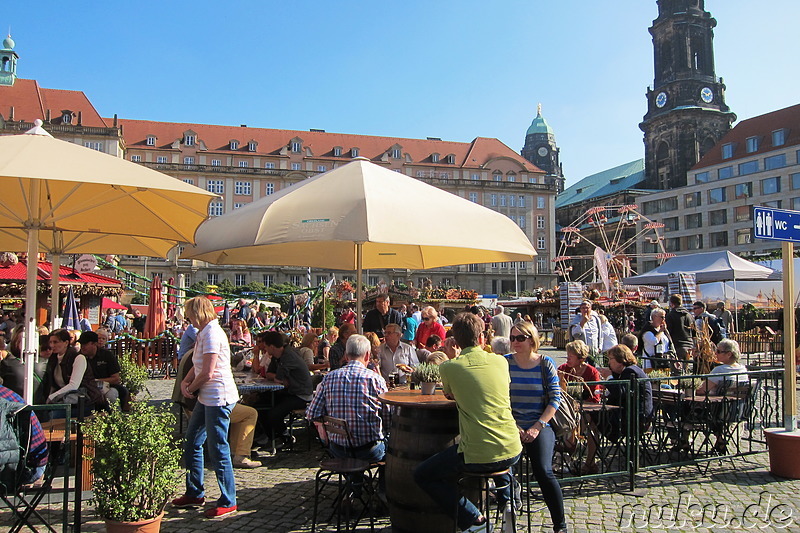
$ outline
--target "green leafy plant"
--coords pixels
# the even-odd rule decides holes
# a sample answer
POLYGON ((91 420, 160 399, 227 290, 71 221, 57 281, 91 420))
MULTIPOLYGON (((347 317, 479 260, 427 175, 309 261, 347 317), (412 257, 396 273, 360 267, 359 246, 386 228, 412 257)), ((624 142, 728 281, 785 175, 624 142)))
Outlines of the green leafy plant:
POLYGON ((137 364, 132 353, 128 353, 123 355, 119 358, 120 372, 120 378, 122 383, 129 391, 132 395, 136 395, 144 390, 149 376, 146 368, 137 364))
POLYGON ((438 365, 427 363, 422 363, 415 368, 411 375, 412 380, 418 383, 436 383, 441 381, 441 377, 438 365))
POLYGON ((101 413, 85 422, 84 430, 94 450, 94 457, 86 456, 92 463, 94 501, 98 512, 105 519, 126 522, 153 519, 162 512, 169 498, 173 496, 181 478, 182 471, 180 467, 181 449, 174 436, 175 418, 166 407, 157 408, 144 402, 135 402, 130 413, 123 413, 115 409, 108 413, 101 413))

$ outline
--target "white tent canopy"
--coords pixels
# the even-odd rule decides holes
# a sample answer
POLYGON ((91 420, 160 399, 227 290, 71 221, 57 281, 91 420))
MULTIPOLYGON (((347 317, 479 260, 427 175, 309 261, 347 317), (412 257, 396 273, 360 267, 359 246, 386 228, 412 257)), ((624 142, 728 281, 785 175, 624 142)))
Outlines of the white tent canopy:
POLYGON ((624 279, 625 285, 668 285, 668 273, 680 272, 695 273, 697 284, 723 281, 760 280, 775 279, 773 270, 741 258, 728 251, 689 254, 673 257, 658 267, 646 273, 624 279))

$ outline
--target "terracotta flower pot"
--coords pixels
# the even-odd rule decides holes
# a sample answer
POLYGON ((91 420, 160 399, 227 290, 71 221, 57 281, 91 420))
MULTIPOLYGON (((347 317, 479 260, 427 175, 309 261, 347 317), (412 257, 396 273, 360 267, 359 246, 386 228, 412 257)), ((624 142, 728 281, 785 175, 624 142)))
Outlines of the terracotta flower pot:
POLYGON ((106 519, 105 521, 107 533, 158 533, 160 530, 162 519, 165 513, 163 512, 154 518, 150 519, 133 522, 122 522, 106 519))
POLYGON ((796 430, 787 433, 784 428, 769 428, 764 430, 769 453, 770 472, 774 475, 790 479, 800 479, 800 431, 796 430))

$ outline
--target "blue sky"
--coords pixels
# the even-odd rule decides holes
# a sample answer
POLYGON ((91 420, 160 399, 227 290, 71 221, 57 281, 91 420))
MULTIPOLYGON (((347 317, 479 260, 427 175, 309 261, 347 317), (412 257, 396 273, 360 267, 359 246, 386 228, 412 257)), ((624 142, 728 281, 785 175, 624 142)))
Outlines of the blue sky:
MULTIPOLYGON (((645 90, 653 81, 652 44, 647 29, 657 14, 656 0, 553 0, 324 1, 134 2, 87 2, 41 0, 5 2, 0 14, 0 29, 10 28, 20 56, 19 77, 37 79, 43 87, 84 91, 102 115, 141 119, 295 129, 321 128, 331 132, 469 141, 477 136, 496 137, 519 152, 539 101, 556 135, 568 184, 596 172, 643 156, 642 132, 637 127, 646 111, 645 90)), ((728 105, 742 119, 798 103, 797 22, 800 18, 800 0, 706 0, 706 7, 719 22, 715 32, 716 74, 726 79, 728 105)))

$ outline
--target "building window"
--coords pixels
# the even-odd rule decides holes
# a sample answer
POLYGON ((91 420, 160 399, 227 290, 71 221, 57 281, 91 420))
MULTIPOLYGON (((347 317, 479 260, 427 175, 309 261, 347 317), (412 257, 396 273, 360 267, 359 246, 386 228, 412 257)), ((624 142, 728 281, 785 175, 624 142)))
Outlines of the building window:
POLYGON ((545 229, 545 217, 541 215, 537 215, 537 226, 536 224, 537 229, 545 229))
POLYGON ((234 285, 238 287, 238 286, 242 286, 246 284, 246 274, 243 274, 237 273, 235 274, 234 275, 234 285))
POLYGON ((239 168, 248 168, 249 166, 249 162, 247 161, 239 161, 238 164, 239 168))
POLYGON ((546 201, 545 197, 541 196, 537 196, 537 203, 536 205, 537 209, 544 209, 545 207, 546 201))
POLYGON ((516 196, 514 195, 509 195, 508 198, 510 207, 516 207, 516 196))
POLYGON ((746 244, 750 244, 752 241, 752 230, 749 228, 742 229, 736 230, 736 243, 740 245, 746 244))
POLYGON ((209 211, 209 216, 220 216, 224 214, 223 203, 220 201, 210 202, 209 211))
POLYGON ((772 201, 762 202, 761 206, 780 209, 782 205, 782 200, 775 200, 777 201, 772 201))
POLYGON ((274 280, 274 276, 271 274, 263 274, 262 277, 262 282, 265 287, 269 287, 273 284, 274 280))
POLYGON ((450 176, 449 172, 440 172, 439 174, 439 178, 444 179, 449 179, 450 177, 450 176))
POLYGON ((300 287, 302 282, 301 280, 301 276, 299 275, 290 275, 290 283, 296 286, 300 287))
POLYGON ((323 275, 317 275, 316 278, 316 285, 318 286, 326 284, 328 280, 327 276, 323 275))
POLYGON ((273 162, 265 162, 265 169, 274 169, 275 167, 275 163, 273 162))
POLYGON ((439 154, 437 153, 435 153, 431 155, 431 159, 432 163, 438 163, 439 161, 439 154))
POLYGON ((786 154, 773 155, 775 156, 766 157, 764 161, 765 165, 765 170, 771 170, 779 168, 782 168, 786 166, 786 154))
POLYGON ((727 143, 722 145, 722 158, 724 159, 728 159, 733 157, 733 144, 731 143, 727 143))
MULTIPOLYGON (((497 194, 491 194, 490 197, 490 206, 492 207, 496 207, 497 205, 497 194)), ((800 176, 800 174, 797 175, 800 176)))
POLYGON ((451 154, 447 156, 447 163, 450 164, 455 164, 455 156, 451 154))
POLYGON ((716 247, 724 247, 728 246, 728 231, 723 231, 721 232, 714 232, 709 234, 709 246, 713 248, 716 247))
POLYGON ((271 195, 273 194, 275 190, 274 183, 266 183, 265 192, 266 195, 271 195))
POLYGON ((706 170, 706 172, 702 172, 695 175, 696 183, 705 183, 709 181, 709 174, 706 170))
POLYGON ((697 192, 684 195, 684 199, 685 207, 688 208, 697 207, 701 206, 702 202, 702 197, 701 192, 697 192))
POLYGON ((679 221, 678 217, 663 218, 664 227, 665 231, 677 231, 679 228, 679 221))
POLYGON ((239 202, 235 203, 234 202, 233 207, 234 209, 238 209, 247 204, 243 203, 237 203, 239 202))
POLYGON ((393 148, 390 153, 390 157, 394 159, 400 159, 401 157, 401 149, 397 148, 393 148))
POLYGON ((477 203, 478 201, 478 194, 475 192, 470 192, 469 195, 469 200, 474 203, 477 203))
POLYGON ((518 198, 518 207, 524 208, 526 205, 525 196, 521 195, 519 195, 518 198))
POLYGON ((194 146, 195 142, 195 136, 193 135, 186 135, 184 138, 184 144, 187 146, 194 146))
POLYGON ((165 164, 168 162, 166 156, 157 156, 156 161, 157 163, 161 164, 165 164))
POLYGON ((182 181, 188 184, 194 185, 194 179, 192 178, 184 178, 182 181))
POLYGON ((538 250, 545 250, 546 248, 546 237, 542 236, 541 236, 537 238, 537 244, 536 246, 538 250))
POLYGON ((702 226, 702 217, 700 213, 693 213, 685 216, 685 225, 686 229, 694 229, 698 228, 702 226))
POLYGON ((149 146, 155 146, 156 142, 156 138, 153 136, 148 136, 146 140, 146 145, 149 146))
POLYGON ((320 172, 326 172, 327 169, 325 165, 317 165, 317 171, 320 172))
POLYGON ((761 194, 764 195, 773 194, 781 192, 780 181, 780 177, 774 177, 761 180, 761 194))
POLYGON ((134 162, 141 162, 141 155, 132 155, 131 157, 131 161, 134 162))
POLYGON ((735 221, 738 222, 748 221, 752 220, 752 210, 751 206, 744 205, 746 206, 738 206, 734 208, 734 213, 735 221))
POLYGON ((219 283, 219 275, 215 273, 208 273, 207 276, 207 283, 210 285, 218 285, 219 283))
POLYGON ((195 163, 195 157, 191 156, 187 156, 183 158, 183 164, 186 165, 194 165, 195 163))
POLYGON ((291 164, 291 170, 296 171, 302 170, 301 169, 301 163, 294 162, 292 163, 291 164))
POLYGON ((336 158, 337 157, 341 156, 342 150, 342 148, 340 147, 334 147, 333 152, 333 154, 336 158))
POLYGON ((735 186, 735 199, 741 199, 748 198, 753 196, 752 185, 751 181, 746 183, 742 183, 735 186))
POLYGON ((255 152, 257 148, 257 144, 256 143, 251 141, 251 142, 248 143, 248 151, 253 152, 255 152))
POLYGON ((211 165, 214 167, 218 167, 221 166, 221 160, 219 159, 212 159, 211 161, 211 165))
POLYGON ((725 188, 715 188, 708 191, 709 200, 709 204, 721 203, 726 201, 726 193, 725 188))
POLYGON ((669 238, 665 239, 665 250, 668 252, 676 252, 680 251, 680 240, 679 236, 674 238, 669 238))
POLYGON ((235 184, 235 195, 252 195, 252 186, 251 182, 237 181, 235 184))
POLYGON ((509 174, 507 177, 507 181, 510 182, 515 182, 516 180, 516 176, 513 174, 509 174))
POLYGON ((98 151, 104 151, 103 143, 101 142, 90 142, 86 141, 88 142, 84 142, 84 146, 91 149, 98 151))
POLYGON ((783 146, 785 143, 785 129, 780 129, 772 132, 772 146, 774 147, 783 146))
POLYGON ((792 189, 799 189, 800 187, 800 173, 796 173, 791 175, 790 174, 791 185, 792 189))
POLYGON ((239 145, 238 141, 235 140, 231 140, 229 143, 229 149, 232 150, 237 150, 239 145))
POLYGON ((183 288, 189 288, 192 284, 192 279, 191 274, 184 274, 184 283, 183 288))
POLYGON ((368 276, 367 284, 370 285, 374 286, 378 284, 379 280, 378 276, 368 276))
POLYGON ((207 180, 207 191, 217 194, 224 194, 224 184, 223 180, 207 180))
POLYGON ((791 201, 791 209, 794 210, 800 210, 800 198, 792 198, 791 201))
POLYGON ((727 209, 723 209, 719 210, 709 211, 709 224, 713 226, 714 225, 722 225, 727 223, 727 209))
POLYGON ((520 228, 524 230, 526 227, 526 217, 523 215, 518 217, 518 224, 520 228))
POLYGON ((480 179, 480 174, 474 173, 471 174, 471 179, 475 181, 481 180, 480 179))
POLYGON ((294 153, 298 153, 301 151, 302 145, 300 142, 296 141, 292 141, 291 144, 291 151, 294 153))
POLYGON ((500 195, 500 207, 506 207, 506 195, 500 195))
POLYGON ((451 278, 442 278, 441 281, 442 286, 446 287, 450 287, 452 286, 452 282, 451 278))
POLYGON ((495 174, 494 173, 493 178, 495 182, 501 182, 502 180, 502 174, 498 172, 498 173, 495 174))
POLYGON ((354 158, 359 156, 359 148, 351 148, 351 156, 354 158))
POLYGON ((524 271, 527 267, 527 266, 526 262, 522 261, 520 262, 518 262, 517 265, 518 270, 524 271))
POLYGON ((754 173, 758 171, 758 163, 757 159, 752 161, 738 164, 739 175, 745 175, 754 173))
POLYGON ((731 166, 726 166, 728 167, 723 167, 719 169, 718 170, 718 179, 722 180, 723 179, 727 179, 732 177, 733 175, 733 167, 731 166))
POLYGON ((758 151, 759 145, 759 137, 750 137, 746 139, 746 153, 753 153, 758 151))

